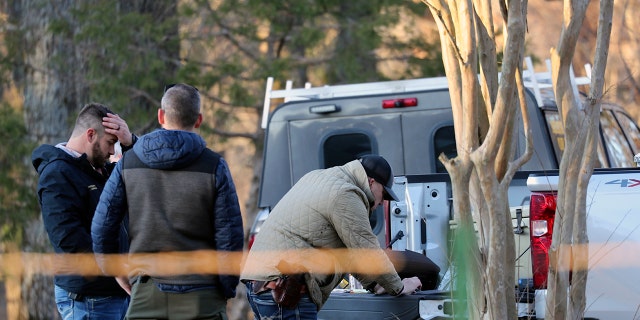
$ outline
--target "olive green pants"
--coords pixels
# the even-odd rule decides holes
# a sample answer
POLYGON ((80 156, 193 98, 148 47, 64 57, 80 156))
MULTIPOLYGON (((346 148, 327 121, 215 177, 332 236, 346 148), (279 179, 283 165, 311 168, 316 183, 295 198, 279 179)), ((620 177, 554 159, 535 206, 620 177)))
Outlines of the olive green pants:
POLYGON ((222 295, 215 289, 206 289, 194 291, 186 293, 179 293, 161 292, 152 279, 145 279, 145 281, 138 281, 133 285, 131 295, 131 301, 125 318, 129 320, 146 319, 167 319, 176 320, 197 319, 220 320, 227 320, 226 309, 226 301, 222 295))

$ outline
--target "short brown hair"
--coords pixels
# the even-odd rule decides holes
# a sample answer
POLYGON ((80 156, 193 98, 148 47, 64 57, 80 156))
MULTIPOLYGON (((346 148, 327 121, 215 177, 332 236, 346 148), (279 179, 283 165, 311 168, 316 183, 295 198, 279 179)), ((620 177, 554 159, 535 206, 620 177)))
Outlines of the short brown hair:
POLYGON ((83 132, 92 127, 97 132, 100 137, 104 134, 104 127, 102 124, 102 118, 107 116, 108 113, 115 114, 108 107, 102 104, 93 102, 88 104, 87 104, 82 108, 77 117, 72 135, 74 136, 83 132))
POLYGON ((183 83, 167 86, 167 87, 161 101, 161 107, 164 111, 166 117, 169 122, 182 128, 189 128, 195 125, 200 114, 200 95, 198 91, 195 87, 183 83))

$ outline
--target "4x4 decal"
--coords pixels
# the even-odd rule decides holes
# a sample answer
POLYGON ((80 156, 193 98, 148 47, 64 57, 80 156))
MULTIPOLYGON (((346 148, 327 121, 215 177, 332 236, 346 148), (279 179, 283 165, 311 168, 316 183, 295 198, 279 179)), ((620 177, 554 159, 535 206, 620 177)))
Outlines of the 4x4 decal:
POLYGON ((619 184, 621 188, 632 187, 640 186, 640 180, 638 179, 616 179, 607 182, 604 184, 619 184))

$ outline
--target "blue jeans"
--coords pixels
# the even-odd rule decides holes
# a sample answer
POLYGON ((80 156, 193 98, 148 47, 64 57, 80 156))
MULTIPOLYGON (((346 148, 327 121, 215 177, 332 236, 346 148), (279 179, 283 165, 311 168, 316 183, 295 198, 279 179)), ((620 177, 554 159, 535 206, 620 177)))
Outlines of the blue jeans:
POLYGON ((129 296, 88 296, 78 300, 74 300, 69 297, 69 292, 56 285, 55 288, 55 299, 58 311, 60 313, 62 320, 123 320, 129 304, 129 296))
POLYGON ((301 299, 297 306, 293 309, 289 309, 283 308, 276 304, 273 298, 271 291, 264 292, 257 295, 253 293, 253 286, 251 282, 247 282, 247 296, 251 307, 254 313, 254 320, 317 320, 317 316, 318 312, 317 307, 311 300, 308 293, 303 294, 301 299))

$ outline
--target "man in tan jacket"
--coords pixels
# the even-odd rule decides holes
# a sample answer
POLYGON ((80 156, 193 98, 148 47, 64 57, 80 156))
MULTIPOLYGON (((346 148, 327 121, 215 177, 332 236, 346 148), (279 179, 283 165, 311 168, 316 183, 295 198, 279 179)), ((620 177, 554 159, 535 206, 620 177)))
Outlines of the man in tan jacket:
POLYGON ((369 214, 386 200, 398 200, 392 189, 393 177, 391 167, 385 159, 376 155, 367 155, 341 166, 312 171, 301 178, 277 204, 263 225, 246 259, 241 276, 248 289, 248 297, 256 319, 317 319, 317 314, 335 287, 347 273, 351 273, 368 289, 378 294, 387 293, 396 296, 413 293, 421 287, 420 280, 416 277, 401 279, 387 256, 381 248, 369 222, 369 214), (295 293, 293 298, 287 296, 279 304, 273 297, 280 298, 278 284, 288 276, 290 288, 287 294, 295 293), (290 285, 297 279, 301 282, 299 286, 290 285))

